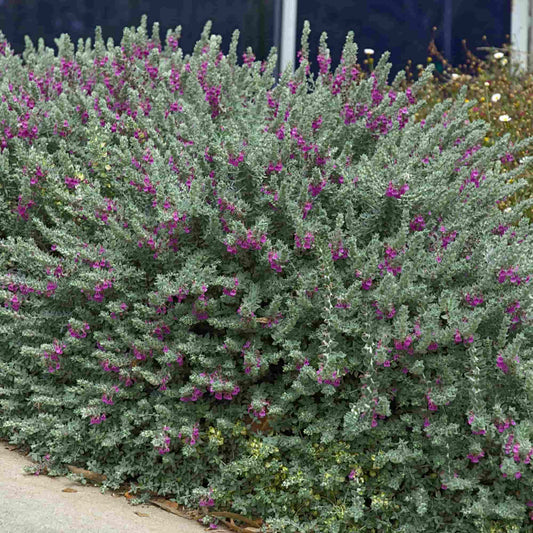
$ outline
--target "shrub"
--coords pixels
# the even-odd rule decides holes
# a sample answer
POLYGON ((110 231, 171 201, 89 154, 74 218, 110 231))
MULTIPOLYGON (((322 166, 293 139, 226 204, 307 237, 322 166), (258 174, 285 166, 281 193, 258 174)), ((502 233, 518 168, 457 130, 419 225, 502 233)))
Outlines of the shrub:
POLYGON ((58 53, 29 41, 21 58, 2 45, 1 72, 2 266, 2 330, 0 365, 0 435, 30 447, 35 458, 45 457, 50 474, 62 474, 69 463, 106 475, 105 488, 133 480, 138 489, 172 497, 180 504, 262 518, 271 531, 477 531, 496 526, 529 527, 531 499, 533 348, 531 285, 533 254, 529 223, 517 206, 501 212, 496 204, 525 186, 511 180, 522 168, 504 172, 499 158, 524 148, 527 139, 510 147, 508 135, 480 147, 488 124, 469 121, 464 88, 457 99, 436 105, 421 124, 412 119, 423 103, 416 98, 431 68, 411 87, 400 91, 404 72, 388 83, 387 53, 366 80, 358 73, 353 32, 348 33, 340 64, 332 74, 325 32, 320 39, 318 78, 309 76, 308 23, 304 25, 299 67, 273 83, 274 49, 264 63, 255 62, 251 48, 237 64, 237 30, 225 56, 208 22, 192 55, 182 56, 179 27, 160 44, 157 23, 148 37, 145 18, 138 29, 126 29, 120 46, 104 42, 98 29, 95 40, 73 46, 66 34, 57 40, 58 53))
MULTIPOLYGON (((496 48, 485 43, 477 55, 467 48, 466 41, 462 41, 466 57, 465 64, 454 67, 446 62, 432 40, 429 47, 431 55, 428 59, 444 67, 440 73, 436 71, 431 81, 425 85, 420 95, 427 103, 418 113, 417 120, 421 120, 438 103, 450 97, 457 98, 459 91, 463 85, 467 86, 466 101, 471 101, 475 104, 469 111, 469 119, 473 121, 481 118, 489 123, 491 127, 482 141, 484 145, 491 146, 495 139, 509 133, 512 143, 531 137, 533 133, 533 73, 518 70, 511 60, 512 50, 508 43, 496 48)), ((527 179, 528 185, 500 204, 499 208, 503 209, 533 196, 533 172, 524 168, 523 172, 513 179, 527 179)), ((519 159, 531 154, 531 144, 518 153, 504 156, 502 162, 505 168, 511 169, 516 168, 519 159)), ((413 80, 410 65, 406 68, 408 80, 413 80)), ((529 209, 525 214, 533 221, 533 209, 529 209)), ((418 64, 418 73, 423 72, 423 66, 418 64)))

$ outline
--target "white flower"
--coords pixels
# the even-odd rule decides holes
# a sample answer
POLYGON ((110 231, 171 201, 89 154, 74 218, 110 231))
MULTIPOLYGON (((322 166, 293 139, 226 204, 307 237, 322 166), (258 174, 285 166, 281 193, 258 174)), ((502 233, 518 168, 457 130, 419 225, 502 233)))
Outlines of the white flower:
POLYGON ((493 57, 496 59, 500 59, 504 57, 504 53, 500 52, 495 52, 497 53, 494 53, 493 57))
POLYGON ((490 82, 486 81, 484 83, 485 86, 490 86, 490 82))
POLYGON ((460 75, 456 73, 452 73, 451 77, 453 77, 451 78, 455 80, 457 79, 461 76, 460 75))
POLYGON ((511 212, 512 208, 510 207, 506 207, 508 208, 504 209, 504 213, 506 213, 511 212))
POLYGON ((501 99, 501 95, 500 93, 496 93, 491 96, 491 100, 493 103, 497 102, 501 99))
POLYGON ((504 67, 508 62, 507 58, 503 58, 501 61, 501 63, 504 67))
POLYGON ((512 118, 508 116, 510 115, 505 114, 500 116, 499 115, 499 120, 503 122, 509 122, 511 119, 512 118))
POLYGON ((364 51, 364 53, 368 55, 372 55, 374 54, 374 50, 370 48, 365 48, 364 51))

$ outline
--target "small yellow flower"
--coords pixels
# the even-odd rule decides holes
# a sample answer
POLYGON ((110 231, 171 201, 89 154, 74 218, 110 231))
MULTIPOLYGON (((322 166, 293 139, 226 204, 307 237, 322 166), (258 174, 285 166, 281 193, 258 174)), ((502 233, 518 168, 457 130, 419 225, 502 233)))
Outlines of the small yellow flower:
POLYGON ((468 103, 469 101, 469 99, 465 99, 465 103, 468 103))
POLYGON ((503 58, 501 61, 501 63, 504 67, 508 62, 507 58, 503 58))

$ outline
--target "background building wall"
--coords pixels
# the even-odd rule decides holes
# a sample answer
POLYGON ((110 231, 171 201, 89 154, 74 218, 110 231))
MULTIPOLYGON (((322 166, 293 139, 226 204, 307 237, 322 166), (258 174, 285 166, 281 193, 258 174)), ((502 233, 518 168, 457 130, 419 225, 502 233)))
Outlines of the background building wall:
MULTIPOLYGON (((330 2, 319 0, 298 0, 297 49, 304 20, 310 20, 312 33, 310 39, 312 70, 317 72, 315 57, 321 32, 326 30, 334 68, 338 63, 347 32, 354 29, 355 40, 361 48, 374 48, 377 59, 383 51, 389 50, 395 71, 402 68, 410 58, 415 63, 425 63, 432 26, 438 26, 437 45, 455 65, 463 60, 461 42, 464 37, 471 48, 482 45, 481 36, 486 35, 491 45, 500 46, 510 32, 511 0, 337 0, 330 2)), ((143 13, 147 13, 150 27, 154 21, 160 22, 162 39, 167 29, 182 25, 182 38, 180 44, 185 54, 190 53, 208 19, 213 21, 212 32, 223 36, 223 50, 227 51, 233 30, 239 28, 241 35, 238 53, 242 54, 247 46, 252 46, 257 59, 265 59, 274 43, 274 0, 13 0, 0 0, 0 28, 18 53, 24 49, 24 35, 29 34, 35 43, 42 36, 48 46, 54 46, 54 38, 65 32, 70 34, 75 43, 81 37, 93 37, 96 24, 102 26, 104 37, 113 37, 118 44, 124 26, 137 26, 143 13)))

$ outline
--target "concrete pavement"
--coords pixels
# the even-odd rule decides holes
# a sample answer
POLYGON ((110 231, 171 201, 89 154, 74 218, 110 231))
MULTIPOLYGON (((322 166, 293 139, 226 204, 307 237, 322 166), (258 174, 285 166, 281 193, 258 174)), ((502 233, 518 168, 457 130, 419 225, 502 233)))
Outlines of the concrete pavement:
MULTIPOLYGON (((75 483, 64 477, 52 477, 41 475, 26 474, 23 470, 23 466, 34 464, 30 458, 15 450, 4 441, 0 441, 0 532, 6 533, 104 533, 198 533, 206 531, 206 527, 194 521, 172 514, 152 505, 131 506, 123 496, 112 496, 111 489, 102 495, 99 487, 75 483)), ((219 527, 218 532, 227 532, 227 528, 219 527)))

